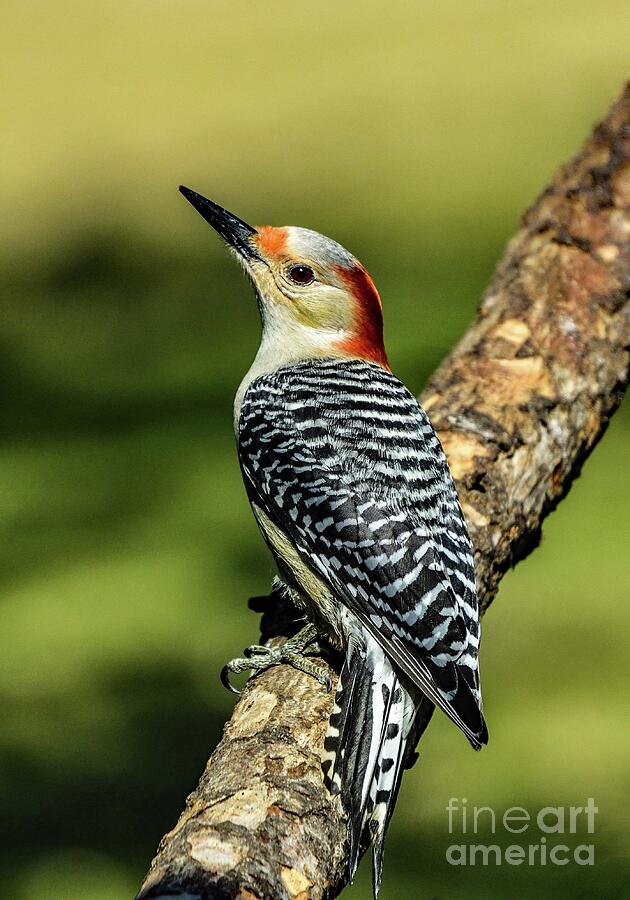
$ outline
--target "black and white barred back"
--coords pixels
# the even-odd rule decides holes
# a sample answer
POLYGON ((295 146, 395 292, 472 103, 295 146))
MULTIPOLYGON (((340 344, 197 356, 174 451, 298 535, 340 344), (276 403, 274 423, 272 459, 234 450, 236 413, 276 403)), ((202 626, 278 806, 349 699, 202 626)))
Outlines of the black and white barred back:
MULTIPOLYGON (((459 726, 476 749, 488 740, 482 712, 478 670, 479 618, 470 541, 443 450, 426 415, 408 389, 390 373, 370 362, 325 358, 294 364, 254 379, 244 396, 238 425, 239 454, 250 501, 289 539, 301 562, 329 592, 330 602, 322 604, 320 591, 305 598, 316 621, 325 623, 347 648, 325 746, 324 771, 330 790, 340 791, 350 816, 351 876, 367 843, 374 842, 375 890, 380 882, 383 837, 393 808, 404 764, 436 704, 459 726)), ((291 572, 272 544, 282 572, 302 594, 309 594, 308 585, 291 572)))

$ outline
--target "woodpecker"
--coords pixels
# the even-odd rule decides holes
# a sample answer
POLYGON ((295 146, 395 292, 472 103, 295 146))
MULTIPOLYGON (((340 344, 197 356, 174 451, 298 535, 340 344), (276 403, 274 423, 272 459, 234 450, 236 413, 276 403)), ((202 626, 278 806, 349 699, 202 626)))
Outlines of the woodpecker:
POLYGON ((380 888, 384 834, 391 817, 404 768, 413 762, 415 745, 437 705, 462 731, 476 750, 487 742, 478 668, 480 628, 471 543, 445 455, 428 417, 409 390, 392 374, 384 347, 382 305, 374 283, 357 259, 334 240, 302 227, 252 227, 217 204, 183 186, 179 190, 229 245, 253 285, 262 321, 261 345, 235 396, 234 425, 242 475, 254 516, 277 565, 281 588, 304 616, 304 629, 278 649, 254 645, 224 668, 225 683, 230 672, 256 671, 284 661, 311 674, 330 689, 328 677, 308 656, 322 636, 345 652, 324 747, 322 769, 329 791, 340 794, 349 818, 348 878, 352 880, 362 852, 372 844, 374 893, 380 888))

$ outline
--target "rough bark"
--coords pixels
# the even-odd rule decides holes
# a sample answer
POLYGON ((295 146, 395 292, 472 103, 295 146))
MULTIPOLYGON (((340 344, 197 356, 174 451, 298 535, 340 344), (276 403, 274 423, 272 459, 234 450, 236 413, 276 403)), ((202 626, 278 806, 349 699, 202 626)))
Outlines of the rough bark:
MULTIPOLYGON (((432 378, 421 399, 439 433, 455 477, 475 549, 479 592, 485 609, 492 601, 503 573, 530 552, 539 541, 543 519, 564 496, 620 401, 629 375, 630 312, 630 84, 604 120, 523 217, 521 227, 509 245, 468 332, 432 378)), ((239 898, 243 900, 314 900, 336 896, 344 884, 346 821, 342 807, 323 787, 318 757, 333 699, 312 679, 282 665, 250 682, 177 825, 163 839, 138 897, 239 898)), ((275 634, 286 633, 286 628, 275 622, 275 634)))

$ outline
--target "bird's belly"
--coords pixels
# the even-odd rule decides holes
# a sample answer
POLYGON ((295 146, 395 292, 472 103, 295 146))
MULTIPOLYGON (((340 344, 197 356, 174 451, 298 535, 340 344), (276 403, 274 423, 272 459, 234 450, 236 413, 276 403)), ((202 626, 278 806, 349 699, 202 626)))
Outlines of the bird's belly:
POLYGON ((252 503, 253 512, 260 528, 277 561, 281 574, 290 582, 291 596, 296 605, 315 623, 319 630, 327 633, 334 643, 345 644, 347 639, 349 611, 337 600, 328 587, 301 558, 291 541, 280 528, 273 523, 260 507, 252 503))

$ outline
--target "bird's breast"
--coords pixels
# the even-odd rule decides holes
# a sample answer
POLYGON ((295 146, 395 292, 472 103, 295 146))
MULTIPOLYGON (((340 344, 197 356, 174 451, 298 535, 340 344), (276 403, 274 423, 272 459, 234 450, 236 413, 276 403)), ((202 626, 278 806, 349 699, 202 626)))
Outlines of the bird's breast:
POLYGON ((305 563, 292 541, 265 513, 256 503, 252 503, 252 510, 263 535, 277 561, 282 574, 287 575, 297 590, 297 594, 292 593, 293 599, 321 630, 331 633, 339 642, 344 642, 347 625, 343 614, 344 608, 321 578, 305 563))

